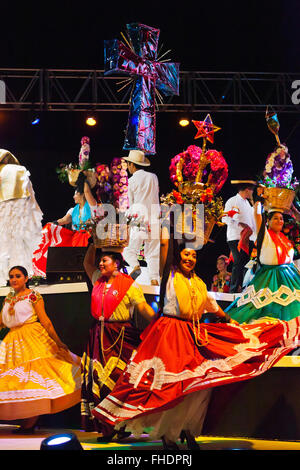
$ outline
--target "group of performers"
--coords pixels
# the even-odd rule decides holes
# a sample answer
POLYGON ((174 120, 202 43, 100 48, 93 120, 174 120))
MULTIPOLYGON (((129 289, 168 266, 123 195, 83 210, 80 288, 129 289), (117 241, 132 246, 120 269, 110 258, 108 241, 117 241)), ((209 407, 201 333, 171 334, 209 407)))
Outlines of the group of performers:
MULTIPOLYGON (((281 358, 299 346, 300 323, 299 318, 300 275, 293 263, 293 247, 282 232, 283 218, 281 211, 272 212, 266 224, 258 201, 253 208, 254 225, 241 219, 242 211, 231 218, 238 227, 229 232, 229 246, 237 265, 230 278, 236 289, 241 285, 240 266, 241 245, 257 241, 258 270, 238 299, 224 312, 208 291, 205 284, 196 273, 197 251, 173 237, 172 224, 167 238, 162 231, 160 240, 146 251, 152 258, 151 284, 160 284, 160 309, 157 314, 147 303, 136 276, 139 266, 135 256, 145 238, 139 236, 126 248, 132 260, 128 275, 124 260, 126 252, 107 246, 101 250, 100 261, 96 263, 96 249, 93 239, 85 239, 82 245, 87 246, 84 268, 93 286, 91 297, 91 313, 93 320, 84 354, 79 359, 61 341, 45 311, 43 299, 37 291, 29 288, 30 264, 25 256, 34 241, 42 214, 35 200, 26 169, 11 159, 11 154, 4 150, 0 155, 2 166, 0 170, 1 182, 16 172, 7 194, 1 187, 1 204, 13 203, 0 209, 6 217, 11 210, 23 211, 22 217, 27 217, 27 202, 33 220, 26 227, 31 234, 9 242, 18 244, 22 254, 12 267, 8 240, 1 267, 2 276, 8 277, 12 292, 5 298, 0 319, 1 327, 10 328, 0 345, 0 420, 21 420, 21 425, 15 432, 28 434, 33 432, 40 414, 55 413, 81 402, 82 428, 87 431, 96 431, 99 442, 108 442, 133 435, 132 439, 146 432, 153 438, 162 440, 164 449, 177 449, 179 437, 191 449, 199 449, 195 437, 201 435, 212 388, 249 379, 266 372, 281 358), (134 310, 144 317, 147 325, 141 335, 132 322, 134 310), (218 321, 204 324, 200 319, 206 311, 214 314, 218 321), (11 192, 20 177, 24 193, 18 196, 11 192), (15 166, 10 173, 5 165, 15 166)), ((131 202, 141 202, 133 196, 151 195, 151 203, 158 203, 158 180, 142 170, 149 162, 141 151, 133 151, 127 158, 132 176, 131 202)), ((57 227, 72 222, 71 236, 98 207, 83 172, 74 195, 76 206, 52 226, 57 227)), ((250 191, 246 183, 237 199, 244 199, 228 203, 228 209, 241 203, 247 208, 250 191)), ((0 237, 2 242, 5 233, 1 228, 0 237)))

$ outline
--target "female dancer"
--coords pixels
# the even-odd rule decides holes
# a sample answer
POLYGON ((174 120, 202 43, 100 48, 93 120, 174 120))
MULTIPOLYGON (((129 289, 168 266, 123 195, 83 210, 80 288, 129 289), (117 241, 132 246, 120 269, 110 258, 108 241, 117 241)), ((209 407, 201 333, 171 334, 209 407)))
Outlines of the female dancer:
POLYGON ((180 436, 187 441, 189 449, 198 448, 194 436, 200 436, 209 398, 209 391, 212 387, 248 379, 263 373, 298 344, 299 324, 297 318, 287 327, 286 322, 270 321, 242 326, 230 323, 201 323, 201 316, 206 310, 232 322, 208 294, 205 284, 194 272, 196 261, 196 250, 182 246, 168 277, 165 292, 162 281, 163 314, 146 328, 142 335, 142 341, 113 390, 92 412, 97 419, 114 426, 118 429, 126 426, 126 430, 140 436, 146 427, 151 438, 161 438, 165 449, 178 449, 176 441, 180 436))
MULTIPOLYGON (((89 334, 89 340, 82 361, 82 390, 81 411, 83 428, 87 431, 93 430, 103 434, 98 438, 98 442, 109 442, 117 432, 111 425, 99 423, 92 415, 92 410, 113 388, 117 380, 122 373, 133 352, 140 342, 140 332, 133 323, 133 313, 135 308, 149 323, 155 314, 151 307, 147 304, 141 289, 130 276, 121 272, 124 267, 124 261, 121 254, 113 251, 102 252, 98 270, 95 265, 95 258, 96 250, 93 244, 90 244, 85 257, 84 264, 85 270, 93 285, 91 300, 91 315, 95 318, 89 334)), ((124 437, 121 431, 117 437, 124 437)))
POLYGON ((213 277, 213 281, 211 287, 212 292, 217 292, 228 293, 230 289, 230 285, 231 273, 227 271, 228 259, 225 255, 220 255, 217 259, 217 266, 218 273, 213 277))
POLYGON ((83 247, 87 246, 90 233, 84 228, 84 223, 96 215, 99 208, 90 188, 88 181, 81 171, 78 178, 76 189, 73 198, 76 205, 68 211, 65 216, 52 223, 48 223, 43 227, 42 234, 42 240, 38 248, 33 255, 33 264, 35 275, 43 277, 46 277, 47 254, 49 247, 76 247, 74 246, 83 247), (71 229, 66 228, 66 226, 71 225, 71 229))
POLYGON ((269 213, 267 219, 267 227, 261 213, 260 202, 255 203, 255 217, 257 228, 258 237, 257 242, 257 258, 259 262, 258 270, 253 278, 236 302, 226 309, 230 316, 240 323, 244 322, 248 323, 254 320, 264 317, 269 317, 281 319, 287 321, 300 315, 300 274, 293 262, 293 256, 294 252, 292 243, 288 239, 282 232, 284 222, 282 213, 277 211, 269 213))
POLYGON ((15 266, 9 270, 9 283, 13 290, 5 299, 0 318, 1 326, 11 329, 0 344, 0 420, 21 420, 21 427, 15 432, 28 434, 33 432, 39 415, 44 414, 57 413, 74 405, 80 401, 80 359, 69 351, 67 346, 61 341, 45 311, 44 302, 41 295, 27 287, 28 275, 26 269, 21 266, 15 266))

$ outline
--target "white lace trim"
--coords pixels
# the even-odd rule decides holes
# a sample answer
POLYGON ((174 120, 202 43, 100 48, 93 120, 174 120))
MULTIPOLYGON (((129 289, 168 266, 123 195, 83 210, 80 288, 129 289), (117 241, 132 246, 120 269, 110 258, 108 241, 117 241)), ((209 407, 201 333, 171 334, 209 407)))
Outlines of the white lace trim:
MULTIPOLYGON (((226 376, 231 377, 231 371, 235 366, 261 354, 266 344, 260 342, 255 334, 260 328, 253 328, 253 325, 245 325, 243 329, 244 338, 250 341, 243 344, 239 344, 235 346, 237 353, 233 356, 223 359, 211 360, 207 360, 193 370, 187 370, 177 373, 167 372, 166 367, 162 360, 157 357, 143 361, 138 364, 131 361, 126 370, 129 375, 129 381, 136 389, 145 372, 152 368, 154 369, 154 378, 150 389, 161 389, 162 385, 173 383, 195 378, 195 381, 182 391, 184 392, 191 391, 201 383, 203 388, 208 387, 211 383, 216 384, 218 377, 221 381, 226 380, 226 376)), ((256 370, 244 374, 240 379, 244 377, 250 378, 261 374, 270 368, 274 361, 278 359, 278 352, 293 349, 299 345, 299 320, 296 318, 287 322, 276 321, 282 324, 284 329, 281 347, 275 349, 271 355, 265 357, 265 362, 256 370)), ((140 406, 133 406, 121 401, 109 394, 101 403, 101 414, 105 414, 112 422, 119 418, 127 419, 132 418, 146 411, 152 410, 152 408, 144 408, 140 406)), ((240 328, 239 326, 231 325, 234 328, 240 328)))

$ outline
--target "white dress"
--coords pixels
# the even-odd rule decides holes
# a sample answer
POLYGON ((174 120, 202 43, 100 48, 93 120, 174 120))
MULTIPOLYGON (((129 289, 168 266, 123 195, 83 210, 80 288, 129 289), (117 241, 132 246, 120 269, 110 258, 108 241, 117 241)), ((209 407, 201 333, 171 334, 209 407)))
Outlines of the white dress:
POLYGON ((11 267, 17 265, 21 265, 27 269, 29 276, 33 276, 32 259, 33 252, 37 249, 42 237, 42 220, 43 214, 36 200, 30 179, 30 174, 24 166, 9 164, 2 169, 0 176, 0 192, 4 179, 12 176, 14 171, 22 171, 23 192, 29 196, 14 199, 4 200, 0 201, 0 286, 5 286, 8 279, 8 272, 11 267))

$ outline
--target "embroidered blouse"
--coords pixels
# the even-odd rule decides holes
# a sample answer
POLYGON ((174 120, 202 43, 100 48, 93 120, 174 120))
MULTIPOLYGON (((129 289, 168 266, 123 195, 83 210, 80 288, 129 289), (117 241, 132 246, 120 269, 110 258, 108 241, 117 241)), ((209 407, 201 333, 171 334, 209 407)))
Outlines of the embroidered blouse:
POLYGON ((34 305, 37 302, 42 298, 41 294, 35 291, 31 291, 30 293, 24 296, 16 296, 12 293, 9 293, 4 300, 2 312, 2 322, 7 328, 11 328, 15 327, 20 326, 26 323, 32 323, 38 320, 38 318, 35 312, 34 305))

